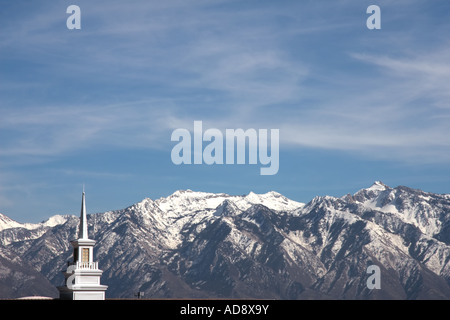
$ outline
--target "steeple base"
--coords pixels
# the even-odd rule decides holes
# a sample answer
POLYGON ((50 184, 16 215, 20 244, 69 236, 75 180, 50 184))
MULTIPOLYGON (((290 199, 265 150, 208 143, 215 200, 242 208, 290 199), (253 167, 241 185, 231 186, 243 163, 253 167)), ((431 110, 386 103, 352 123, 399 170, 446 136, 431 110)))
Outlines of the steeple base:
POLYGON ((62 287, 58 287, 60 294, 60 300, 105 300, 105 292, 107 288, 106 286, 101 286, 102 288, 95 287, 89 288, 85 286, 81 289, 69 289, 64 286, 62 287))
POLYGON ((100 278, 103 271, 97 268, 97 262, 88 263, 78 262, 68 266, 68 270, 63 273, 65 277, 65 286, 58 287, 60 294, 60 300, 105 300, 105 292, 108 286, 100 284, 100 278))

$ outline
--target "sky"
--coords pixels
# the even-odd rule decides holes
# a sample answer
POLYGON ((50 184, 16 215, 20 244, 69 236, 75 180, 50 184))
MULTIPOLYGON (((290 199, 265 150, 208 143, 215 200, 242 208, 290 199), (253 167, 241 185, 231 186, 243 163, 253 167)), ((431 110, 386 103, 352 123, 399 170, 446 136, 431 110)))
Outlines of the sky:
POLYGON ((329 195, 339 197, 366 187, 379 180, 392 187, 402 185, 437 193, 450 193, 450 2, 446 0, 370 0, 295 0, 219 0, 49 1, 0 1, 0 212, 20 222, 38 222, 56 214, 79 214, 84 184, 88 214, 121 209, 147 198, 158 199, 181 189, 232 194, 264 193, 273 190, 299 202, 308 202, 315 196, 329 195), (261 164, 173 164, 171 152, 177 142, 171 141, 172 131, 182 128, 193 132, 194 121, 202 121, 203 129, 279 129, 279 171, 273 175, 260 175, 261 164), (366 12, 370 5, 380 6, 381 29, 369 29, 365 23, 372 14, 366 12), (66 22, 72 15, 65 10, 71 5, 80 6, 81 29, 68 29, 66 22))

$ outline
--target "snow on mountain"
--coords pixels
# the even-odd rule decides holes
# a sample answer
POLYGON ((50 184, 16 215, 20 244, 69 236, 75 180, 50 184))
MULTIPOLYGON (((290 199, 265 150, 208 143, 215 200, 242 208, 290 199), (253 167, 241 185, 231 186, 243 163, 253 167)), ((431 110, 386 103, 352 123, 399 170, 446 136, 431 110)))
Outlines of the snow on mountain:
MULTIPOLYGON (((104 271, 102 282, 108 285, 108 297, 132 297, 136 291, 144 291, 146 297, 183 298, 204 298, 217 297, 294 299, 309 298, 358 299, 397 299, 450 298, 450 196, 434 194, 399 186, 394 189, 378 181, 369 187, 339 198, 328 196, 316 197, 306 204, 291 200, 273 191, 263 194, 232 195, 184 190, 175 191, 172 195, 154 200, 147 198, 125 209, 88 215, 89 233, 96 242, 96 258, 104 271), (378 264, 382 271, 383 291, 368 290, 366 286, 367 265, 378 264)), ((0 221, 5 227, 0 230, 0 242, 5 250, 26 260, 55 285, 60 285, 62 280, 61 271, 73 253, 69 241, 77 235, 78 216, 54 216, 45 221, 27 228, 22 224, 11 222, 7 217, 0 221)))
POLYGON ((372 186, 363 190, 372 191, 384 191, 390 189, 392 189, 391 188, 380 181, 375 181, 372 185, 372 186))
POLYGON ((287 198, 280 194, 274 191, 271 191, 264 194, 256 194, 251 192, 240 201, 245 200, 248 204, 244 205, 243 211, 247 209, 252 205, 257 204, 261 204, 273 210, 282 211, 291 211, 299 208, 304 206, 304 203, 297 202, 287 198))
POLYGON ((0 246, 0 299, 9 299, 38 294, 48 296, 54 296, 58 293, 56 289, 43 274, 34 269, 26 260, 18 254, 12 251, 0 246))
POLYGON ((55 226, 64 224, 68 219, 71 216, 67 215, 55 215, 38 224, 35 224, 36 227, 42 226, 43 227, 55 227, 55 226))
POLYGON ((304 206, 304 204, 289 199, 276 192, 272 191, 265 194, 256 194, 251 192, 247 195, 237 196, 233 196, 223 193, 218 194, 188 190, 178 190, 169 196, 154 200, 148 198, 130 207, 129 210, 140 212, 144 223, 167 234, 167 236, 164 242, 166 246, 173 249, 177 247, 182 241, 182 235, 181 231, 186 224, 199 224, 203 221, 215 218, 227 205, 228 213, 232 206, 235 214, 241 213, 256 204, 261 204, 273 210, 290 211, 304 206))
POLYGON ((450 209, 450 203, 448 195, 441 195, 430 193, 401 186, 393 189, 385 185, 381 182, 377 181, 371 187, 358 191, 352 198, 360 203, 366 208, 392 214, 399 218, 406 223, 410 223, 417 227, 424 233, 432 237, 440 233, 443 223, 450 209))
POLYGON ((12 228, 22 227, 22 224, 0 213, 0 231, 3 230, 7 229, 12 228))
POLYGON ((256 194, 251 191, 248 195, 240 196, 233 196, 222 193, 217 194, 204 192, 197 192, 190 190, 181 190, 174 193, 166 198, 162 198, 155 201, 159 208, 163 211, 173 214, 177 214, 183 212, 193 212, 200 209, 205 210, 215 210, 220 204, 226 200, 231 201, 242 211, 247 209, 254 204, 262 204, 273 210, 282 210, 286 211, 293 210, 304 205, 304 204, 289 199, 276 192, 272 191, 265 194, 256 194))
POLYGON ((14 228, 23 228, 29 230, 33 230, 38 228, 47 227, 53 227, 57 225, 63 224, 67 220, 68 216, 66 215, 57 215, 53 216, 46 220, 40 223, 20 223, 0 213, 0 231, 7 229, 14 228))

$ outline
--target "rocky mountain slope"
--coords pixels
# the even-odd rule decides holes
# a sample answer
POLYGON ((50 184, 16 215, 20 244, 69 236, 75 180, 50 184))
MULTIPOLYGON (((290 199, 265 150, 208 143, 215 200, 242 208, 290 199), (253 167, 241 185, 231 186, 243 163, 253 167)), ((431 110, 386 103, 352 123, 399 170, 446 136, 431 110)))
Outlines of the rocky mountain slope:
MULTIPOLYGON (((107 297, 133 297, 137 291, 145 292, 145 298, 249 298, 306 299, 450 299, 450 195, 440 195, 403 187, 391 188, 376 181, 372 186, 341 198, 329 197, 317 197, 306 204, 295 202, 275 192, 259 195, 251 193, 242 197, 185 190, 157 200, 146 199, 125 209, 88 215, 90 237, 96 240, 95 257, 103 271, 102 283, 108 285, 107 297), (377 265, 380 269, 381 289, 368 289, 367 284, 369 265, 377 265)), ((55 286, 63 284, 62 270, 71 258, 72 250, 69 241, 76 237, 78 216, 55 216, 42 223, 21 225, 3 216, 0 220, 0 241, 2 249, 11 257, 18 257, 44 276, 55 286)), ((39 294, 57 296, 56 290, 39 294)))

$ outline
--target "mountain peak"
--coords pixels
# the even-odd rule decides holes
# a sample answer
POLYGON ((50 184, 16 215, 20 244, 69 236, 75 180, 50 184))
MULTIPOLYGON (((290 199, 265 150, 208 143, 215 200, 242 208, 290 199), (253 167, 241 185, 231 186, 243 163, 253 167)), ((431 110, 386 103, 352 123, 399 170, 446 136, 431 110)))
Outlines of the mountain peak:
POLYGON ((228 196, 227 194, 221 193, 214 193, 202 191, 195 191, 190 189, 187 189, 183 190, 178 190, 176 191, 166 198, 162 198, 162 199, 175 198, 179 197, 184 198, 204 198, 222 196, 228 196))
POLYGON ((217 206, 214 213, 214 216, 227 216, 235 214, 240 211, 239 209, 234 202, 229 199, 225 199, 222 203, 217 206))
POLYGON ((18 227, 21 227, 22 225, 22 224, 0 213, 0 231, 6 229, 18 227))
POLYGON ((391 188, 380 181, 376 181, 368 188, 364 188, 356 192, 353 196, 355 201, 364 202, 376 198, 385 191, 393 189, 391 188))
POLYGON ((193 191, 189 189, 185 189, 187 190, 176 190, 172 195, 172 196, 176 196, 189 194, 193 193, 193 191))
POLYGON ((388 189, 392 189, 391 188, 383 183, 384 182, 378 181, 376 181, 372 184, 373 185, 365 190, 371 190, 376 191, 374 190, 383 191, 388 189))
POLYGON ((251 192, 243 198, 247 201, 252 204, 261 204, 269 208, 276 210, 293 210, 304 206, 304 204, 287 198, 281 194, 275 191, 270 191, 263 194, 256 194, 253 192, 251 192))
POLYGON ((265 194, 265 195, 277 197, 284 196, 278 192, 274 191, 270 191, 265 194))

